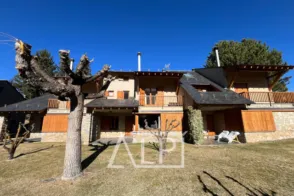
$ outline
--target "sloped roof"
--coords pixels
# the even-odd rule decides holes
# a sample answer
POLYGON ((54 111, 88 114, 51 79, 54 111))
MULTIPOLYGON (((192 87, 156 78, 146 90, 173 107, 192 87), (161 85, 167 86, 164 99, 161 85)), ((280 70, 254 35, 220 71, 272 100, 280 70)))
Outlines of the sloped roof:
POLYGON ((211 68, 200 68, 194 69, 192 70, 198 73, 217 84, 224 88, 228 86, 226 76, 226 74, 223 68, 221 67, 215 67, 211 68))
POLYGON ((223 88, 217 84, 206 78, 198 73, 194 72, 189 72, 185 74, 184 74, 182 78, 180 80, 180 84, 183 89, 188 93, 195 102, 197 104, 218 104, 225 105, 246 104, 250 104, 255 103, 234 92, 223 88), (219 90, 221 91, 219 92, 202 92, 196 91, 198 90, 193 87, 193 85, 211 85, 219 90))
POLYGON ((37 112, 42 111, 47 109, 48 103, 48 99, 55 98, 56 98, 56 96, 51 94, 45 94, 45 95, 31 99, 8 105, 0 108, 0 112, 37 112))
POLYGON ((132 108, 137 107, 139 106, 139 102, 137 100, 131 99, 110 99, 100 98, 92 101, 85 105, 85 107, 92 108, 96 108, 94 107, 101 108, 132 108))
POLYGON ((0 107, 6 105, 18 102, 24 100, 24 98, 22 94, 13 86, 12 85, 9 81, 5 80, 0 80, 0 107))

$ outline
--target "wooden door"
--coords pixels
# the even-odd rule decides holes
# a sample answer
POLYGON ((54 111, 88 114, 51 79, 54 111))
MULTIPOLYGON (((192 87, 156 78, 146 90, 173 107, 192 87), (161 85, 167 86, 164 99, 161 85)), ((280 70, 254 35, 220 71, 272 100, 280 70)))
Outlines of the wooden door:
POLYGON ((134 120, 134 116, 126 116, 125 119, 125 135, 128 136, 132 135, 133 127, 135 118, 134 120))
POLYGON ((206 115, 206 122, 208 134, 209 136, 213 136, 215 135, 214 126, 213 115, 206 115))

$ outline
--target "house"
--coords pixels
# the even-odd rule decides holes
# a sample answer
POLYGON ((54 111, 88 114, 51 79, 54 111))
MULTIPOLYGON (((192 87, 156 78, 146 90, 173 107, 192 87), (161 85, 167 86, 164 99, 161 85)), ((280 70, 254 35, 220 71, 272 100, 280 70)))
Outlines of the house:
POLYGON ((218 133, 223 130, 237 130, 241 132, 241 139, 245 142, 251 142, 289 138, 294 138, 294 92, 272 92, 272 88, 286 70, 294 69, 294 66, 281 66, 259 65, 239 65, 234 67, 222 68, 214 68, 194 69, 194 71, 211 81, 211 85, 215 88, 206 87, 198 88, 196 93, 190 89, 186 91, 193 99, 196 103, 196 107, 202 111, 204 119, 204 127, 213 134, 218 133), (219 88, 216 84, 225 89, 221 94, 219 88))
MULTIPOLYGON (((236 130, 241 132, 240 140, 244 142, 251 142, 289 138, 294 138, 294 92, 272 92, 272 87, 286 70, 294 69, 294 66, 244 65, 239 65, 234 67, 193 69, 192 71, 159 71, 155 72, 145 71, 111 71, 110 74, 117 77, 109 86, 103 98, 95 98, 97 91, 95 82, 85 84, 82 89, 86 95, 82 125, 82 142, 86 144, 101 138, 109 138, 123 136, 131 137, 136 141, 150 137, 149 131, 145 130, 145 119, 149 126, 165 130, 167 120, 176 119, 180 124, 170 134, 171 138, 181 140, 183 131, 187 130, 185 112, 189 106, 202 111, 204 130, 212 136, 224 130, 236 130)), ((30 137, 41 137, 43 142, 50 142, 65 141, 68 121, 69 101, 59 101, 55 96, 47 97, 48 104, 38 114, 42 119, 42 124, 30 137)), ((12 112, 9 105, 5 110, 12 112)), ((41 100, 35 100, 35 105, 41 100)), ((2 106, 0 112, 5 112, 2 106)))
MULTIPOLYGON (((24 100, 24 98, 22 94, 14 87, 13 87, 9 81, 5 80, 0 80, 0 107, 1 107, 18 102, 24 100)), ((7 128, 4 125, 5 117, 7 121, 8 122, 7 127, 11 132, 15 132, 17 128, 18 122, 23 120, 25 116, 21 115, 13 114, 1 115, 0 113, 0 133, 2 133, 2 129, 7 128)))

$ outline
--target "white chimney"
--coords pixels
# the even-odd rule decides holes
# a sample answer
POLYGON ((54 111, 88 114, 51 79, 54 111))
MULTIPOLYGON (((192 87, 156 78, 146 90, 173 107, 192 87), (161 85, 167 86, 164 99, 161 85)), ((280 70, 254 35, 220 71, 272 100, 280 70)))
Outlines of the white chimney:
POLYGON ((70 59, 70 69, 73 70, 73 65, 74 59, 72 59, 74 58, 70 59))
POLYGON ((217 66, 220 67, 220 62, 219 57, 218 48, 216 46, 214 49, 216 54, 217 62, 217 66))
POLYGON ((138 59, 138 71, 141 71, 141 53, 139 52, 137 53, 138 59))

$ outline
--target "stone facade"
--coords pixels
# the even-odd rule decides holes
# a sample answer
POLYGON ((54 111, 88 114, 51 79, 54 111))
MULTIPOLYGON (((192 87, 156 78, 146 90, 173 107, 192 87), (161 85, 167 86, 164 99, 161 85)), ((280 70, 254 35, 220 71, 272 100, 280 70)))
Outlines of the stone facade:
MULTIPOLYGON (((143 132, 137 131, 139 132, 133 132, 132 135, 133 139, 133 143, 139 143, 146 142, 144 143, 154 142, 158 142, 156 138, 153 134, 148 131, 141 131, 143 132)), ((183 141, 182 134, 182 132, 180 131, 170 131, 168 135, 168 142, 179 142, 183 141)))
POLYGON ((32 133, 30 134, 30 138, 41 138, 41 142, 64 142, 66 141, 66 137, 67 133, 65 132, 52 132, 50 133, 32 133))
POLYGON ((2 116, 0 116, 0 132, 2 129, 4 121, 4 117, 2 116))
POLYGON ((270 109, 294 109, 294 104, 290 103, 270 103, 272 104, 268 103, 254 103, 256 104, 247 105, 246 108, 251 109, 265 108, 270 109))
POLYGON ((256 142, 263 141, 278 140, 283 139, 294 138, 294 112, 273 112, 273 115, 276 127, 276 131, 272 132, 251 132, 245 133, 246 141, 249 142, 256 142))
POLYGON ((90 113, 85 113, 83 114, 82 127, 81 134, 82 144, 87 145, 89 144, 90 136, 90 132, 92 120, 92 114, 90 113))

